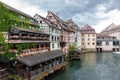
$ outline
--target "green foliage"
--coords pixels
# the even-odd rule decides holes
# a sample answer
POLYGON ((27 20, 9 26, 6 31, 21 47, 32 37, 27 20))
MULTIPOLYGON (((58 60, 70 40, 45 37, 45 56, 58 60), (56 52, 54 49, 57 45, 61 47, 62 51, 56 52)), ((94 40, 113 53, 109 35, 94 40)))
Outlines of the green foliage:
POLYGON ((0 2, 0 18, 8 17, 7 16, 9 10, 5 7, 5 5, 4 4, 0 2))
POLYGON ((21 53, 23 49, 32 48, 36 47, 38 45, 35 43, 21 43, 23 44, 18 44, 16 45, 18 50, 18 54, 22 54, 21 53))
POLYGON ((37 44, 36 43, 32 43, 31 46, 33 48, 37 46, 37 44))
POLYGON ((22 80, 24 79, 20 76, 18 75, 10 75, 7 77, 11 80, 22 80))
POLYGON ((7 16, 9 11, 5 6, 5 5, 0 2, 0 31, 8 31, 8 26, 7 26, 9 22, 8 20, 8 16, 7 16))
POLYGON ((15 54, 11 53, 5 53, 4 56, 8 59, 14 58, 15 56, 15 54))
POLYGON ((26 16, 25 18, 21 18, 20 16, 21 15, 17 13, 9 10, 7 7, 7 6, 0 2, 0 31, 4 31, 5 32, 9 31, 9 27, 13 26, 21 28, 30 29, 30 30, 33 29, 28 26, 32 26, 35 27, 35 30, 39 30, 39 26, 32 25, 32 22, 31 22, 29 17, 26 16))
POLYGON ((23 45, 21 44, 17 44, 18 55, 19 54, 21 54, 23 47, 23 45))
POLYGON ((6 52, 4 53, 8 52, 9 48, 8 43, 4 42, 5 41, 4 36, 4 34, 2 33, 0 33, 0 42, 2 50, 1 52, 6 52))
POLYGON ((9 49, 13 49, 14 48, 14 44, 10 43, 12 44, 8 44, 9 49))
POLYGON ((69 47, 69 51, 73 51, 77 50, 77 48, 76 44, 71 44, 69 47))
POLYGON ((90 50, 82 50, 81 53, 89 53, 93 51, 90 50))
POLYGON ((4 43, 6 42, 2 43, 3 47, 3 51, 8 52, 9 51, 9 47, 8 43, 4 43))
POLYGON ((3 43, 5 39, 4 40, 4 36, 0 31, 0 43, 3 43))

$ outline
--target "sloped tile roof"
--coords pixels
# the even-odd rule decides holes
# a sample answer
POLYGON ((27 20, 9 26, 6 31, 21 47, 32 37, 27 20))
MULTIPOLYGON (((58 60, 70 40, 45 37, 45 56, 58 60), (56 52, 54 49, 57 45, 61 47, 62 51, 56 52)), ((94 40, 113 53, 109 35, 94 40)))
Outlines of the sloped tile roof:
POLYGON ((48 15, 50 12, 55 18, 57 22, 61 28, 67 31, 71 31, 70 32, 74 30, 69 29, 67 23, 56 15, 52 12, 50 11, 48 11, 48 15))
POLYGON ((47 61, 58 57, 64 55, 64 53, 60 50, 56 51, 53 51, 42 54, 39 54, 31 56, 24 57, 20 58, 16 58, 16 60, 28 66, 33 66, 41 63, 47 61))
POLYGON ((38 14, 34 14, 36 15, 33 17, 37 16, 41 18, 44 22, 50 26, 51 26, 58 29, 61 29, 54 24, 54 23, 47 19, 38 14))
POLYGON ((80 29, 77 24, 74 23, 72 19, 68 19, 70 20, 66 20, 68 21, 66 22, 69 27, 75 31, 78 30, 79 32, 80 29))
POLYGON ((111 30, 115 28, 117 26, 113 23, 111 24, 106 28, 101 32, 103 32, 111 30))
POLYGON ((92 27, 87 24, 85 26, 80 29, 82 30, 94 30, 92 27))

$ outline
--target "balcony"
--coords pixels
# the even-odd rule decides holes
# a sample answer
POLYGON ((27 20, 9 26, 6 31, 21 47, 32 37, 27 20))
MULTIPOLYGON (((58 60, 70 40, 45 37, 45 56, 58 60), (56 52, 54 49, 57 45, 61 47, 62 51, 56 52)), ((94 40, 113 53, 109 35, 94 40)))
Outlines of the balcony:
POLYGON ((34 55, 39 54, 43 54, 43 53, 48 51, 50 49, 46 47, 45 49, 41 48, 36 48, 25 50, 24 49, 20 56, 23 57, 34 55))
POLYGON ((18 28, 11 28, 11 30, 9 34, 9 40, 24 40, 29 41, 27 40, 37 41, 35 40, 39 41, 37 40, 42 41, 49 41, 50 36, 48 35, 50 34, 46 34, 40 31, 27 30, 18 28))
POLYGON ((49 37, 41 37, 29 36, 24 36, 12 35, 14 36, 9 36, 9 39, 12 40, 36 40, 49 41, 49 37))
POLYGON ((62 48, 66 46, 66 41, 60 40, 60 45, 62 48))

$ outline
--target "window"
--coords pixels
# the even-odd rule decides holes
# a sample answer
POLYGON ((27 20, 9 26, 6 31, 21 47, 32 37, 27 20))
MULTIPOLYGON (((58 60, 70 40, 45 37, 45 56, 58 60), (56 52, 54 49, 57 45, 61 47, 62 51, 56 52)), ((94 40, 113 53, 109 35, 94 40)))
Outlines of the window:
POLYGON ((90 37, 90 35, 87 36, 90 37))
POLYGON ((54 44, 52 44, 52 48, 54 48, 54 44))
POLYGON ((106 45, 109 45, 109 42, 107 40, 106 45))
POLYGON ((57 37, 57 40, 59 40, 59 37, 57 37))
POLYGON ((57 37, 55 37, 55 41, 57 41, 57 37))
POLYGON ((93 42, 95 40, 93 37, 93 42))
POLYGON ((102 41, 97 41, 97 46, 101 46, 102 45, 102 41))
POLYGON ((52 16, 47 17, 50 19, 52 19, 52 16))
POLYGON ((94 33, 93 36, 94 38, 94 33))
POLYGON ((113 41, 113 46, 119 46, 119 41, 113 41))
POLYGON ((94 45, 95 45, 95 43, 91 43, 94 45))
POLYGON ((83 45, 85 44, 83 43, 82 43, 83 45))
POLYGON ((84 42, 84 37, 83 40, 84 42))
POLYGON ((89 42, 88 45, 90 44, 89 42))
POLYGON ((42 43, 41 47, 43 48, 44 46, 42 43))
POLYGON ((88 42, 90 39, 91 38, 88 38, 88 42))
POLYGON ((42 24, 42 21, 39 22, 42 24))
POLYGON ((58 44, 58 49, 59 47, 59 42, 58 44))
POLYGON ((52 27, 52 32, 53 34, 54 30, 52 27))
POLYGON ((52 35, 52 42, 54 38, 52 35))

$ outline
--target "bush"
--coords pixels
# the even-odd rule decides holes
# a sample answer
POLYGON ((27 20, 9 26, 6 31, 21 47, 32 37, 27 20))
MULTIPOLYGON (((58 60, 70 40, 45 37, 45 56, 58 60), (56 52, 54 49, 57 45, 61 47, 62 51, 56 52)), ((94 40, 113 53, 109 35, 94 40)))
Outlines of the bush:
POLYGON ((23 80, 23 78, 18 75, 10 75, 8 76, 9 80, 23 80))
POLYGON ((77 45, 75 44, 71 44, 69 47, 69 52, 72 51, 78 50, 77 49, 77 45))

